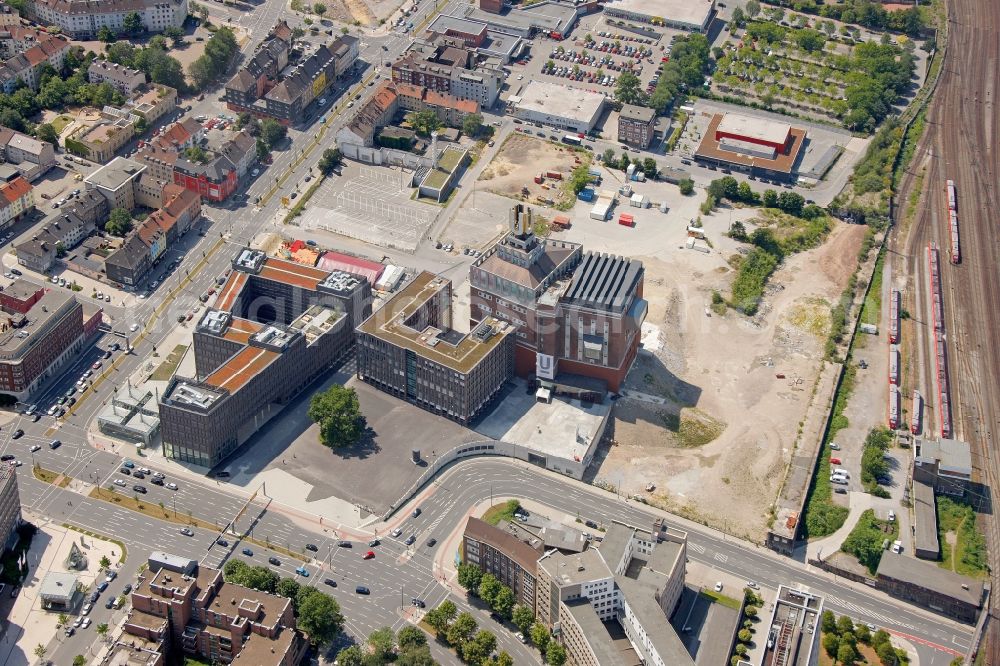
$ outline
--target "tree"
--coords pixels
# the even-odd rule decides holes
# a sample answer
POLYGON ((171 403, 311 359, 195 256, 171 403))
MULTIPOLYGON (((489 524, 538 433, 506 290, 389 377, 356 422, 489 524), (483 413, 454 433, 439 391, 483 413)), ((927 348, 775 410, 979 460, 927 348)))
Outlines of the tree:
POLYGON ((478 589, 478 596, 488 605, 492 608, 493 604, 503 585, 493 574, 485 573, 482 577, 478 589))
POLYGON ((327 7, 322 3, 318 2, 313 5, 313 11, 318 15, 322 16, 327 12, 327 7))
POLYGON ((496 647, 497 641, 496 637, 490 632, 486 630, 479 630, 474 637, 462 644, 461 654, 464 661, 475 666, 481 666, 489 657, 496 647))
POLYGON ((169 26, 163 31, 163 35, 172 40, 175 45, 180 45, 183 41, 185 32, 180 28, 176 26, 169 26))
POLYGON ((805 201, 803 196, 795 192, 782 192, 778 198, 778 208, 787 213, 796 216, 801 214, 805 201))
POLYGON ((392 655, 396 645, 396 638, 393 630, 389 627, 383 627, 372 632, 369 636, 367 642, 371 650, 372 656, 380 663, 384 663, 391 660, 392 655))
POLYGON ((448 628, 446 634, 446 639, 449 644, 459 649, 467 641, 471 639, 476 630, 477 626, 475 620, 471 614, 464 612, 459 614, 453 623, 448 628))
POLYGON ((343 155, 339 148, 332 149, 325 149, 318 164, 319 169, 324 175, 328 175, 331 173, 342 163, 343 155))
POLYGON ((109 558, 105 555, 100 559, 99 566, 103 569, 107 569, 111 566, 111 562, 109 558))
POLYGON ((642 104, 644 100, 644 95, 641 88, 641 79, 631 72, 625 71, 619 77, 616 85, 615 94, 615 99, 624 104, 642 104))
POLYGON ((741 629, 738 633, 738 640, 744 643, 749 643, 752 638, 751 632, 747 629, 741 629))
POLYGON ((493 658, 487 662, 489 666, 514 666, 514 661, 510 654, 505 651, 501 651, 493 658))
POLYGON ((97 633, 102 639, 106 637, 109 631, 109 625, 106 623, 100 623, 96 628, 97 633))
POLYGON ((685 178, 680 180, 678 184, 681 194, 687 196, 691 195, 694 191, 694 181, 690 178, 685 178))
POLYGON ((476 594, 483 577, 483 572, 478 566, 468 563, 464 563, 458 566, 458 582, 463 588, 476 594))
POLYGON ((327 594, 315 590, 309 595, 299 604, 298 627, 308 635, 311 644, 315 646, 322 646, 331 642, 341 630, 343 625, 343 619, 338 602, 327 594))
POLYGON ((133 228, 131 216, 127 210, 116 206, 111 212, 108 220, 105 226, 105 231, 111 235, 120 236, 124 236, 133 228))
POLYGON ((761 10, 761 6, 758 0, 747 0, 745 6, 745 10, 746 14, 750 19, 754 19, 758 14, 759 16, 761 10))
POLYGON ((340 666, 361 666, 365 663, 364 654, 359 646, 353 645, 342 650, 337 654, 336 663, 340 666))
POLYGON ((462 127, 463 131, 467 136, 474 137, 478 135, 482 129, 483 123, 483 118, 481 114, 475 113, 464 116, 462 127))
POLYGON ((256 156, 258 160, 263 160, 270 154, 270 150, 266 143, 261 139, 256 139, 255 148, 256 156))
POLYGON ((209 85, 214 77, 212 61, 207 56, 203 55, 191 62, 188 68, 189 74, 194 82, 195 89, 203 89, 209 85))
POLYGON ((430 652, 429 646, 425 645, 406 651, 401 652, 397 658, 395 663, 399 666, 438 666, 438 662, 434 660, 430 652))
POLYGON ((301 587, 297 581, 288 577, 280 579, 275 588, 275 593, 280 596, 294 600, 297 600, 301 587))
POLYGON ((441 127, 441 123, 436 113, 432 110, 428 109, 423 110, 410 113, 407 118, 416 133, 422 136, 428 136, 441 127))
POLYGON ((852 619, 846 615, 841 615, 837 621, 837 630, 838 634, 853 633, 854 629, 854 625, 852 619))
POLYGON ((642 163, 642 170, 646 177, 650 179, 655 179, 659 170, 656 162, 654 158, 645 158, 642 163))
POLYGON ((550 666, 563 666, 567 659, 567 654, 565 648, 561 644, 553 642, 548 647, 545 653, 546 663, 550 666))
POLYGON ((66 625, 68 621, 68 616, 64 613, 60 613, 57 618, 57 628, 60 628, 66 625))
POLYGON ((287 136, 287 128, 271 118, 267 118, 261 122, 261 138, 271 150, 287 136))
POLYGON ((844 665, 854 664, 858 657, 858 653, 852 644, 846 641, 841 641, 837 651, 837 661, 844 665))
POLYGON ((73 666, 86 666, 86 659, 83 654, 79 654, 74 657, 73 662, 73 666))
POLYGON ((126 41, 117 41, 107 47, 105 55, 110 62, 134 68, 135 64, 137 50, 132 44, 126 41))
POLYGON ((247 569, 243 578, 242 584, 247 587, 269 593, 274 593, 276 589, 279 579, 278 574, 263 566, 254 566, 247 569))
POLYGON ((616 161, 615 157, 614 150, 610 148, 607 148, 602 155, 602 160, 604 164, 610 168, 614 168, 616 161))
POLYGON ((776 191, 772 189, 766 189, 763 194, 762 203, 764 207, 769 208, 776 208, 778 204, 778 196, 776 191))
POLYGON ((865 644, 870 644, 872 640, 872 634, 866 625, 858 623, 855 628, 855 636, 858 642, 865 644))
POLYGON ((209 161, 209 157, 205 150, 201 146, 196 144, 187 148, 184 152, 184 156, 188 161, 201 164, 205 164, 209 161))
POLYGON ((105 25, 100 28, 97 35, 98 39, 102 42, 109 44, 115 42, 117 38, 115 34, 109 27, 105 25))
POLYGON ((739 27, 743 27, 746 22, 746 18, 744 10, 740 7, 736 6, 732 13, 732 18, 731 22, 733 26, 739 27))
POLYGON ((530 637, 532 644, 544 653, 550 641, 550 635, 548 630, 542 623, 535 621, 530 628, 530 637))
POLYGON ((506 618, 510 618, 515 601, 515 597, 513 591, 510 587, 503 585, 495 597, 492 606, 493 610, 502 617, 506 618))
POLYGON ((50 143, 55 147, 58 147, 58 136, 53 126, 49 123, 43 123, 38 126, 36 130, 36 135, 39 140, 50 143))
POLYGON ((432 628, 440 635, 446 631, 457 614, 457 608, 454 603, 449 600, 446 600, 437 607, 426 613, 425 619, 432 628))
POLYGON ((534 614, 530 608, 521 604, 516 604, 512 610, 512 621, 522 634, 527 635, 534 620, 534 614))
POLYGON ((824 633, 823 640, 823 647, 824 649, 830 657, 836 659, 839 646, 839 639, 836 633, 830 632, 832 633, 824 633))
POLYGON ((400 652, 407 652, 427 645, 427 638, 423 631, 412 625, 407 625, 400 629, 396 638, 400 652))
POLYGON ((736 198, 739 201, 747 203, 755 203, 758 199, 758 195, 754 192, 746 181, 739 182, 736 198))
POLYGON ((352 445, 358 442, 366 427, 366 419, 361 413, 357 394, 354 389, 338 385, 334 385, 326 391, 317 393, 312 397, 308 412, 309 418, 320 425, 320 438, 323 445, 333 448, 339 448, 352 445))
POLYGON ((46 647, 40 643, 36 645, 33 651, 36 657, 38 657, 40 660, 43 659, 47 651, 46 647))
POLYGON ((130 35, 139 35, 145 31, 145 27, 143 23, 142 18, 138 12, 133 11, 129 13, 124 17, 123 24, 124 31, 130 35))
POLYGON ((821 614, 821 629, 823 633, 836 633, 837 629, 835 616, 833 612, 827 609, 821 614))

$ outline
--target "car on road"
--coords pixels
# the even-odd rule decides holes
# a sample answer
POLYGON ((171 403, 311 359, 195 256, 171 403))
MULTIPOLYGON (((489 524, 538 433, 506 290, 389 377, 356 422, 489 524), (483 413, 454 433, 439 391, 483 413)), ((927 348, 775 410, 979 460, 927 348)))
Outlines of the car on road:
POLYGON ((114 485, 122 487, 125 487, 127 484, 124 480, 119 478, 114 480, 114 485))
POLYGON ((376 538, 368 542, 368 546, 371 547, 375 547, 380 545, 380 540, 376 538))
POLYGON ((65 634, 68 638, 69 637, 73 636, 75 633, 75 628, 72 626, 67 626, 65 629, 65 634))
POLYGON ((595 521, 591 520, 586 520, 585 523, 586 527, 594 529, 598 529, 598 525, 595 521))
POLYGON ((97 591, 99 592, 103 592, 107 589, 109 581, 102 581, 97 587, 97 591))
POLYGON ((91 366, 93 370, 97 370, 101 368, 102 366, 102 362, 98 360, 94 362, 91 366))
POLYGON ((12 454, 2 454, 4 455, 0 455, 0 461, 4 461, 4 462, 12 460, 16 459, 14 458, 16 457, 12 454))
POLYGON ((362 595, 370 595, 370 590, 369 588, 364 586, 360 585, 356 586, 356 593, 362 595))
POLYGON ((418 507, 413 510, 412 514, 411 514, 413 518, 417 518, 421 513, 422 511, 420 507, 418 507))
POLYGON ((162 486, 164 485, 164 482, 162 478, 154 477, 150 479, 151 483, 155 485, 162 486))
POLYGON ((24 431, 21 429, 17 429, 11 434, 12 439, 18 439, 24 435, 24 431))
POLYGON ((187 536, 192 537, 194 536, 194 532, 188 527, 183 527, 179 532, 183 535, 187 536))
POLYGON ((165 487, 172 490, 178 490, 178 487, 176 483, 171 482, 165 484, 165 487))
POLYGON ((87 602, 83 607, 80 613, 84 616, 88 615, 91 611, 93 607, 93 603, 87 602))
POLYGON ((299 566, 295 571, 296 574, 301 576, 304 577, 309 577, 309 573, 305 568, 304 566, 299 566))
POLYGON ((49 443, 49 445, 50 449, 54 450, 60 447, 61 445, 61 441, 57 439, 53 440, 49 443))
POLYGON ((426 545, 429 549, 430 548, 435 546, 437 542, 436 538, 431 538, 427 541, 426 545))
POLYGON ((323 582, 327 585, 331 587, 336 588, 338 583, 334 580, 330 578, 326 578, 323 582))
POLYGON ((410 535, 405 541, 404 543, 408 546, 412 545, 415 541, 416 540, 416 536, 414 535, 410 535))
POLYGON ((338 542, 338 546, 344 548, 352 548, 352 544, 350 541, 342 540, 338 542))
POLYGON ((30 447, 30 451, 33 453, 38 451, 41 449, 40 445, 35 444, 30 447))
POLYGON ((139 323, 133 323, 130 327, 129 331, 134 332, 138 331, 139 327, 139 323))
POLYGON ((109 571, 105 579, 105 581, 110 583, 111 582, 115 580, 117 576, 116 572, 112 570, 113 571, 109 571))
POLYGON ((84 619, 83 623, 81 624, 81 628, 84 629, 88 628, 92 623, 92 619, 88 617, 84 619))
POLYGON ((273 565, 276 566, 281 566, 281 561, 276 557, 272 556, 268 558, 268 562, 273 565))
POLYGON ((309 551, 316 552, 318 551, 318 547, 314 544, 308 543, 305 545, 305 549, 309 551))
POLYGON ((128 594, 132 591, 132 587, 131 583, 127 583, 123 589, 122 592, 123 596, 128 594))
POLYGON ((416 598, 412 598, 411 601, 411 605, 418 608, 424 608, 426 605, 424 601, 420 599, 416 598))
POLYGON ((251 557, 253 556, 253 552, 252 549, 246 547, 241 550, 242 554, 246 556, 251 557))
POLYGON ((363 556, 364 561, 365 560, 372 559, 376 556, 375 555, 374 551, 370 550, 368 550, 363 556))
POLYGON ((756 589, 759 589, 759 584, 752 580, 748 580, 746 586, 751 589, 758 590, 756 589))
POLYGON ((37 422, 40 420, 41 416, 40 414, 36 413, 33 415, 32 416, 32 422, 37 422))
POLYGON ((113 596, 106 601, 105 606, 106 609, 112 609, 115 603, 116 600, 113 596))
POLYGON ((394 538, 398 538, 402 533, 402 529, 400 528, 395 528, 395 529, 391 531, 390 535, 394 538))
POLYGON ((840 450, 840 445, 836 442, 832 442, 829 447, 833 450, 840 450))
POLYGON ((889 510, 888 513, 888 521, 890 522, 894 522, 896 518, 896 516, 894 510, 889 510))

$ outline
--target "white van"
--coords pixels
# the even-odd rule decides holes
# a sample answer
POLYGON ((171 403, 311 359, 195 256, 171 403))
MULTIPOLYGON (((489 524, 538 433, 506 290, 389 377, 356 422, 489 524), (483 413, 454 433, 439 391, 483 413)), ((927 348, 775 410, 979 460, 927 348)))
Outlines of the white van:
POLYGON ((848 485, 848 478, 835 474, 830 477, 830 482, 835 484, 844 485, 848 485))
POLYGON ((835 475, 839 475, 849 479, 851 474, 846 470, 842 468, 835 468, 832 473, 835 475))

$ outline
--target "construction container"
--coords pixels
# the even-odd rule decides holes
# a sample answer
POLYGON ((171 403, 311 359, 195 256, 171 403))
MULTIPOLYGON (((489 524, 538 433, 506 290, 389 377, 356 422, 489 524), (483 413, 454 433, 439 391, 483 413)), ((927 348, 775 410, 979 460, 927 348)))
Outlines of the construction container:
POLYGON ((644 173, 640 171, 637 171, 631 175, 631 180, 639 182, 645 182, 646 178, 644 173))
POLYGON ((591 188, 585 188, 578 194, 578 198, 584 201, 590 202, 594 200, 595 196, 595 191, 591 188))
POLYGON ((596 168, 592 167, 588 168, 588 173, 591 177, 595 177, 600 178, 602 174, 600 170, 596 168))
POLYGON ((621 213, 619 217, 618 223, 623 226, 634 227, 635 224, 633 215, 624 213, 621 213))
POLYGON ((544 181, 544 175, 540 173, 534 177, 534 182, 537 184, 542 184, 544 181))
POLYGON ((650 204, 647 196, 640 194, 636 193, 631 196, 630 201, 630 206, 638 208, 648 208, 650 204))
POLYGON ((608 219, 611 206, 611 201, 603 198, 601 198, 594 206, 590 214, 591 219, 604 221, 608 219))
POLYGON ((552 219, 552 224, 560 228, 565 229, 569 228, 571 226, 571 222, 569 217, 564 215, 557 215, 552 219))
POLYGON ((547 171, 545 174, 546 177, 556 180, 562 180, 563 176, 562 173, 554 171, 547 171))
POLYGON ((669 207, 667 203, 666 202, 662 202, 659 206, 660 211, 663 213, 668 213, 669 209, 669 207))

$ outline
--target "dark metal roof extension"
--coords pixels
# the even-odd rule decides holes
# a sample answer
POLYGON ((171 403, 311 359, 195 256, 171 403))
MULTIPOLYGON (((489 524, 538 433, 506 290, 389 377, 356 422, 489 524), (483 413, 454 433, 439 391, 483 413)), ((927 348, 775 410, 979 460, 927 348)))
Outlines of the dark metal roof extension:
POLYGON ((580 265, 575 271, 572 282, 562 302, 608 311, 622 311, 627 307, 629 299, 635 292, 635 285, 641 279, 644 269, 640 261, 623 257, 598 253, 586 252, 580 265))

